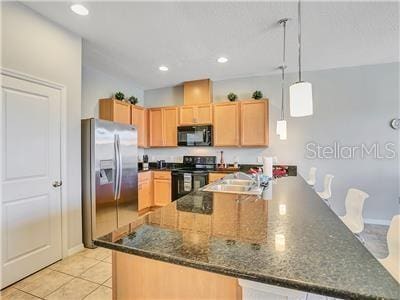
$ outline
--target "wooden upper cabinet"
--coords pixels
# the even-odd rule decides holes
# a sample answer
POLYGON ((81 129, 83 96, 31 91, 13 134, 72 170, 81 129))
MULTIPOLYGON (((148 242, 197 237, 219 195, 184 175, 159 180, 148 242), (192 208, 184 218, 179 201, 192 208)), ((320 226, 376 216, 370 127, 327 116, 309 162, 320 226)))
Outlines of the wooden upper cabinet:
POLYGON ((164 108, 153 108, 149 109, 149 143, 150 147, 177 147, 177 135, 178 115, 178 111, 177 107, 166 107, 164 108))
POLYGON ((152 147, 162 147, 163 145, 163 128, 162 113, 162 109, 160 108, 153 108, 149 110, 149 146, 152 147))
POLYGON ((131 113, 130 104, 119 100, 111 99, 99 99, 99 117, 100 119, 112 121, 124 124, 131 124, 131 113))
POLYGON ((148 122, 148 111, 144 108, 139 106, 133 105, 131 107, 131 124, 135 126, 137 129, 138 143, 138 147, 146 148, 148 145, 147 136, 148 138, 148 130, 147 126, 148 122))
POLYGON ((213 111, 214 109, 214 116, 213 120, 214 128, 214 146, 239 146, 239 114, 240 114, 238 102, 226 102, 222 103, 214 104, 213 111))
POLYGON ((213 106, 211 105, 198 105, 197 108, 197 114, 196 119, 199 124, 212 124, 213 122, 212 115, 213 117, 213 106))
POLYGON ((184 105, 210 104, 212 101, 212 83, 210 79, 200 80, 190 81, 184 82, 184 105))
POLYGON ((181 106, 179 109, 179 125, 191 125, 195 123, 195 106, 181 106))
POLYGON ((241 124, 240 144, 243 146, 268 146, 269 136, 269 129, 268 106, 268 100, 250 100, 248 101, 240 101, 241 120, 241 124))
POLYGON ((179 107, 179 125, 193 125, 212 124, 212 106, 211 104, 207 104, 205 105, 187 106, 183 106, 179 107))
POLYGON ((163 126, 164 142, 163 146, 170 147, 177 147, 177 135, 178 115, 178 111, 177 107, 168 107, 162 109, 163 117, 162 115, 163 122, 163 126))

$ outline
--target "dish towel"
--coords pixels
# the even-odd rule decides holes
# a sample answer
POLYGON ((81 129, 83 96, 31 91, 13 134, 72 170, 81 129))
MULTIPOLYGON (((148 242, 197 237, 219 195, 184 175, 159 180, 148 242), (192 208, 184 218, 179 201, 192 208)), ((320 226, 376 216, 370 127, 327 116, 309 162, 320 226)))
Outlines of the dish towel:
POLYGON ((187 192, 191 191, 192 189, 192 174, 190 173, 184 173, 184 191, 187 192))

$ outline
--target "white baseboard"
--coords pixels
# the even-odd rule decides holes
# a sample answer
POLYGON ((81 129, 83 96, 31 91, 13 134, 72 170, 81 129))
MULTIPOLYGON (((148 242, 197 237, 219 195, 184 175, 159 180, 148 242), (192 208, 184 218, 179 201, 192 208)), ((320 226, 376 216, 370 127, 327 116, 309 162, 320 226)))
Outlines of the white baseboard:
POLYGON ((84 246, 82 242, 81 244, 79 244, 69 249, 68 248, 67 256, 70 256, 74 254, 79 252, 84 249, 84 246))
POLYGON ((389 226, 391 221, 392 220, 388 220, 372 219, 364 219, 364 222, 367 224, 380 225, 384 225, 389 226))

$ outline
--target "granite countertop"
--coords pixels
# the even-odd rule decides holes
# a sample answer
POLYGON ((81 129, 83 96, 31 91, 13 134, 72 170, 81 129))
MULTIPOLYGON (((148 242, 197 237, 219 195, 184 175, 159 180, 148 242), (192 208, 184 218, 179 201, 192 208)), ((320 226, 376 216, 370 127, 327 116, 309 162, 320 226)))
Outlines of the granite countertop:
POLYGON ((172 171, 172 169, 170 168, 152 168, 147 170, 145 170, 142 169, 137 171, 140 173, 152 171, 172 171))
MULTIPOLYGON (((239 171, 247 173, 251 168, 257 168, 262 167, 261 165, 249 164, 242 164, 238 167, 240 168, 235 169, 230 164, 229 168, 223 169, 219 169, 217 168, 213 170, 211 169, 207 171, 210 173, 228 173, 226 174, 233 173, 239 171)), ((147 170, 143 170, 142 167, 142 163, 139 163, 138 173, 152 171, 170 171, 181 168, 184 166, 180 163, 166 163, 166 167, 162 168, 161 169, 157 167, 156 163, 150 163, 149 165, 149 169, 147 170)), ((296 176, 297 174, 297 166, 291 165, 275 165, 274 168, 281 167, 285 168, 286 169, 289 176, 296 176)))
POLYGON ((354 236, 340 220, 319 198, 300 176, 279 178, 271 186, 264 201, 253 196, 203 192, 193 192, 168 205, 140 218, 126 227, 127 233, 121 236, 120 231, 109 234, 95 241, 96 245, 123 252, 254 281, 346 299, 398 299, 400 286, 395 280, 354 236))

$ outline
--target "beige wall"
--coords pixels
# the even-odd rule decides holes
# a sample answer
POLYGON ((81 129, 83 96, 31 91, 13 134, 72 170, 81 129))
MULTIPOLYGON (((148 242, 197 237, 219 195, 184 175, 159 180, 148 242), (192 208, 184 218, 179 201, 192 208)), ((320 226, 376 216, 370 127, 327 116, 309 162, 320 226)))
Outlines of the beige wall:
MULTIPOLYGON (((144 106, 144 90, 137 86, 131 79, 121 76, 117 77, 111 74, 106 73, 90 65, 84 64, 82 70, 82 109, 81 114, 82 118, 98 117, 99 109, 99 104, 98 99, 111 97, 115 92, 120 91, 124 93, 126 97, 135 96, 139 101, 137 105, 144 106)), ((83 52, 85 52, 85 47, 83 47, 83 52)))
POLYGON ((1 22, 2 28, 2 59, 1 66, 54 82, 65 85, 67 90, 67 154, 68 168, 67 166, 68 243, 70 249, 82 243, 81 209, 81 180, 80 157, 80 128, 81 106, 81 59, 82 45, 81 38, 67 31, 21 4, 16 2, 2 2, 2 18, 1 22))

